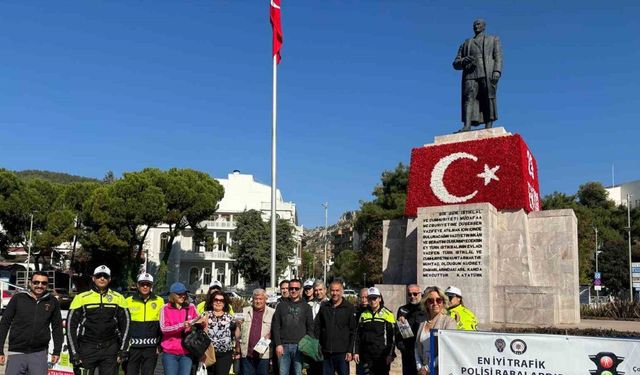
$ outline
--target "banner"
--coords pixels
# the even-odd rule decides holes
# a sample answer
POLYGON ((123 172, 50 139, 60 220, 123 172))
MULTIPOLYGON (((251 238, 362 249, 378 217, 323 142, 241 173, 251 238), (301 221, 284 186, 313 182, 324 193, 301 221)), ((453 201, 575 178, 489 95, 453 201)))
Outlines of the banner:
MULTIPOLYGON (((64 337, 62 349, 59 362, 53 365, 49 364, 48 375, 73 375, 73 367, 70 361, 70 356, 68 348, 66 329, 66 320, 68 311, 62 309, 61 313, 63 321, 63 329, 64 337)), ((53 340, 50 340, 49 345, 48 355, 50 356, 53 350, 53 340)))
POLYGON ((579 375, 615 375, 622 374, 629 375, 640 374, 640 340, 533 334, 511 334, 487 332, 475 332, 448 330, 439 330, 438 335, 438 360, 439 374, 444 375, 579 375))

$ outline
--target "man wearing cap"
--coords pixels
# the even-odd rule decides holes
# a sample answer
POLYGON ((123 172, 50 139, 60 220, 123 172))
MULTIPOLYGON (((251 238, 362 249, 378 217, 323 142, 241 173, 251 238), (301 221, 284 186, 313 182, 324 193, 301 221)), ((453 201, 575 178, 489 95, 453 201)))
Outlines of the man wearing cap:
POLYGON ((137 293, 127 298, 126 301, 129 311, 131 319, 131 336, 130 343, 129 358, 126 369, 127 375, 150 375, 154 373, 156 365, 161 335, 159 323, 159 316, 164 303, 162 298, 154 294, 152 290, 153 284, 153 277, 147 273, 143 273, 138 276, 137 283, 137 293))
POLYGON ((469 330, 476 331, 478 322, 474 313, 469 309, 463 305, 462 293, 460 289, 454 286, 449 286, 445 291, 450 303, 448 311, 450 317, 457 321, 457 330, 469 330))
POLYGON ((272 338, 278 360, 279 372, 280 375, 289 375, 292 366, 294 375, 301 375, 302 369, 302 364, 301 353, 298 347, 298 342, 306 335, 313 336, 314 327, 311 308, 306 302, 301 299, 301 281, 297 279, 292 279, 289 283, 290 299, 282 301, 277 307, 272 320, 272 338))
POLYGON ((16 375, 25 373, 34 374, 46 374, 49 342, 52 335, 54 343, 51 358, 52 363, 58 362, 63 342, 63 331, 60 307, 57 299, 47 291, 49 279, 46 273, 38 271, 32 274, 28 291, 19 292, 12 297, 3 314, 0 323, 0 365, 5 365, 5 353, 3 349, 6 337, 10 334, 7 366, 5 375, 16 375))
POLYGON ((407 286, 407 299, 408 303, 400 307, 397 314, 397 318, 400 323, 409 325, 414 336, 404 338, 399 334, 397 338, 397 344, 402 356, 402 369, 403 375, 416 375, 417 371, 415 363, 415 337, 421 322, 427 321, 427 316, 420 306, 420 302, 422 297, 422 293, 420 287, 416 284, 411 284, 407 286))
POLYGON ((354 349, 354 354, 353 358, 356 363, 362 362, 364 367, 364 373, 379 375, 388 375, 390 370, 390 364, 394 360, 395 338, 396 333, 395 330, 396 321, 392 312, 384 306, 382 296, 378 288, 372 287, 368 289, 368 295, 369 309, 363 312, 358 323, 354 349))
POLYGON ((124 297, 120 294, 108 288, 111 278, 111 271, 107 266, 101 265, 94 270, 92 279, 94 284, 91 290, 78 294, 72 301, 67 319, 67 332, 70 355, 74 366, 74 372, 80 372, 83 368, 92 371, 98 368, 100 375, 117 375, 118 364, 126 360, 130 335, 130 317, 124 297))

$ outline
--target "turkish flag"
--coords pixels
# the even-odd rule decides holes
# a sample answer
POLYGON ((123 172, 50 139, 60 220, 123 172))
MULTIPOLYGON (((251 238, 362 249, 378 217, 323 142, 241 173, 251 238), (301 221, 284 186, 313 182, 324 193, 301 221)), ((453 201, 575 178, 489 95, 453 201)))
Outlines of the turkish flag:
POLYGON ((272 50, 272 56, 276 56, 276 62, 278 65, 281 59, 280 50, 282 46, 283 42, 283 35, 281 21, 281 17, 280 0, 270 0, 270 21, 272 28, 273 37, 272 50))
POLYGON ((416 217, 418 207, 425 207, 469 203, 490 203, 500 210, 514 210, 523 209, 527 212, 540 210, 539 187, 537 172, 537 164, 529 149, 520 136, 516 135, 504 136, 478 140, 427 146, 413 149, 411 159, 407 201, 405 211, 405 216, 416 217))

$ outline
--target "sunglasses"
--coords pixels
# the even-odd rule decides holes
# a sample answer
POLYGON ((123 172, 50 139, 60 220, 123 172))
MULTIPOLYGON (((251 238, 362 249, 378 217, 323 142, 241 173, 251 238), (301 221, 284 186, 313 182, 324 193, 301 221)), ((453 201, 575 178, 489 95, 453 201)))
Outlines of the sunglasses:
POLYGON ((214 298, 213 302, 214 301, 215 302, 219 302, 223 303, 225 302, 224 298, 214 298))
POLYGON ((289 287, 288 290, 293 291, 298 291, 302 288, 298 287, 289 287))
POLYGON ((432 305, 439 304, 437 305, 443 304, 444 300, 441 298, 428 298, 426 301, 426 302, 428 305, 432 305))
POLYGON ((379 296, 367 296, 367 299, 370 300, 375 300, 379 298, 379 296))
POLYGON ((150 283, 139 283, 137 284, 141 287, 150 287, 153 285, 150 283))
POLYGON ((97 279, 98 279, 102 278, 107 279, 107 280, 111 278, 110 275, 109 275, 105 273, 100 273, 93 276, 97 279))
POLYGON ((408 294, 408 295, 416 297, 414 296, 417 296, 421 295, 421 294, 420 292, 414 293, 415 292, 411 292, 409 293, 408 294))
POLYGON ((188 295, 185 293, 176 293, 177 298, 178 297, 184 298, 188 295))
POLYGON ((35 280, 37 281, 31 281, 32 285, 39 285, 46 286, 48 285, 48 281, 39 281, 35 280))

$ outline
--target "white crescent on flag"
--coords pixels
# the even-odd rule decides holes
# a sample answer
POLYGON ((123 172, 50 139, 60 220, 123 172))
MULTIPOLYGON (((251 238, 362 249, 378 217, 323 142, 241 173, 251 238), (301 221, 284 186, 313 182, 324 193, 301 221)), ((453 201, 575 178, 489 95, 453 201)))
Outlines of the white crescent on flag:
POLYGON ((272 7, 279 9, 280 9, 280 6, 275 3, 274 0, 271 0, 270 2, 272 7))
MULTIPOLYGON (((464 152, 456 152, 448 155, 440 159, 435 165, 432 172, 430 182, 430 186, 435 196, 444 203, 463 203, 471 199, 477 195, 478 191, 476 190, 469 194, 464 196, 457 196, 450 193, 444 183, 444 176, 449 166, 454 162, 461 159, 468 159, 477 162, 478 158, 474 155, 464 152)), ((488 185, 491 180, 499 181, 499 179, 495 173, 501 166, 496 166, 491 168, 486 164, 484 164, 484 171, 476 176, 483 179, 484 179, 484 186, 488 185)))

